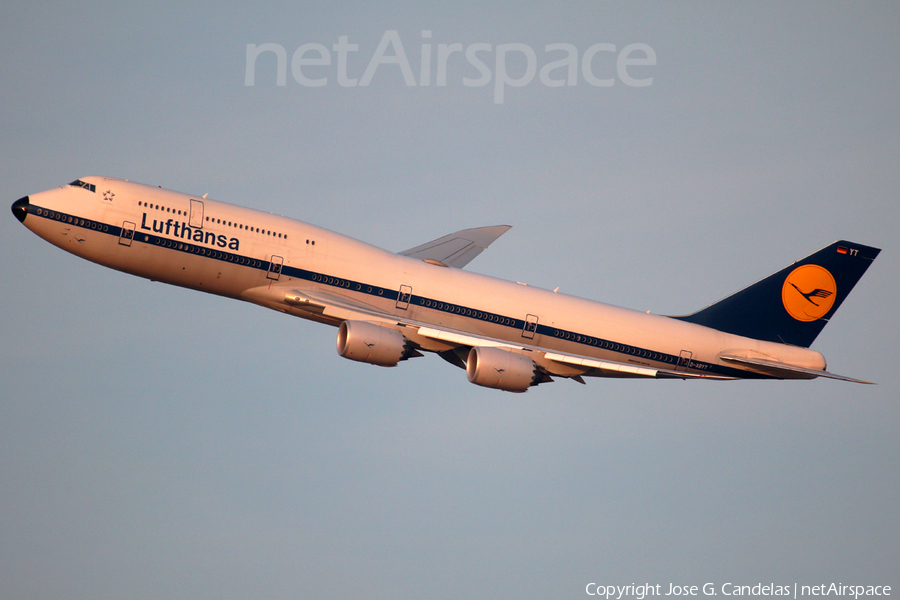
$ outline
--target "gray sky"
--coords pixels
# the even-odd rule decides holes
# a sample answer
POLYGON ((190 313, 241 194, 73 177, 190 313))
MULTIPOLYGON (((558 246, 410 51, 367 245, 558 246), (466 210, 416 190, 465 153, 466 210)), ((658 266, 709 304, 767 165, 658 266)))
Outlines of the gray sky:
MULTIPOLYGON (((578 598, 587 583, 829 583, 898 585, 900 483, 896 359, 898 272, 898 96, 900 77, 896 3, 760 3, 737 9, 700 4, 574 3, 563 9, 524 3, 450 3, 434 8, 411 2, 385 8, 361 1, 334 8, 294 3, 254 6, 241 3, 39 4, 15 1, 0 6, 0 156, 7 202, 90 174, 120 177, 293 216, 398 251, 461 228, 503 223, 515 226, 468 269, 665 315, 692 312, 840 238, 881 247, 882 254, 814 345, 837 373, 877 381, 876 387, 830 381, 717 383, 590 380, 586 387, 565 380, 515 396, 472 386, 463 373, 431 355, 388 370, 343 360, 334 351, 335 330, 240 303, 130 277, 69 256, 31 234, 10 215, 0 221, 3 286, 0 437, 0 598, 578 598), (576 86, 505 87, 503 103, 495 103, 495 85, 465 86, 480 73, 458 53, 448 62, 447 86, 406 86, 399 65, 382 64, 367 87, 339 85, 336 62, 302 71, 329 80, 321 87, 277 83, 274 55, 259 58, 254 86, 245 85, 246 45, 279 44, 290 57, 302 44, 359 44, 347 63, 348 77, 360 79, 385 32, 396 30, 418 81, 422 46, 491 44, 480 56, 496 76, 495 47, 518 42, 534 50, 538 69, 563 55, 544 52, 547 44, 571 44, 581 55, 594 44, 646 44, 657 63, 628 69, 653 85, 632 88, 617 76, 614 54, 599 52, 593 64, 597 77, 615 78, 612 87, 591 86, 579 68, 576 86)), ((508 53, 509 76, 525 74, 524 54, 508 53)))

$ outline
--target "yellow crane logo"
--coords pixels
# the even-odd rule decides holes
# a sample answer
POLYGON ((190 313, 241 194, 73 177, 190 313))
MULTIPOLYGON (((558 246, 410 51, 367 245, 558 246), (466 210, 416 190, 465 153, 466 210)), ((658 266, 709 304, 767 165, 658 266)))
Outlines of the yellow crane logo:
POLYGON ((836 285, 833 275, 826 269, 818 265, 808 264, 794 269, 785 280, 782 290, 782 299, 784 307, 793 318, 805 322, 810 322, 821 318, 829 312, 834 303, 836 291, 836 285))

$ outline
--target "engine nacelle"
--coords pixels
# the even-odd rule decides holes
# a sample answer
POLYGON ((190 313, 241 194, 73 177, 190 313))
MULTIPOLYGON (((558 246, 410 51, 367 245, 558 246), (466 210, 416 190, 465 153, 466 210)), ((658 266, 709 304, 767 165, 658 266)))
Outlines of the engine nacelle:
POLYGON ((494 347, 473 347, 468 354, 466 370, 468 380, 477 385, 512 392, 521 393, 544 380, 544 376, 532 360, 527 357, 494 347))
POLYGON ((340 324, 337 340, 337 351, 340 356, 356 361, 387 367, 396 366, 400 361, 419 355, 412 344, 401 334, 394 330, 371 323, 362 321, 345 321, 340 324))

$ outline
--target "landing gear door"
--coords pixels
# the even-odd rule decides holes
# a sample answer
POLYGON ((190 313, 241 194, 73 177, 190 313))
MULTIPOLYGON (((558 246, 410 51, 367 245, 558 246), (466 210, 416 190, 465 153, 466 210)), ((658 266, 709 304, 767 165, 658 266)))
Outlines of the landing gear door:
POLYGON ((270 260, 269 267, 267 274, 267 278, 273 280, 277 281, 280 277, 282 271, 283 265, 283 257, 273 255, 270 260))
POLYGON ((131 247, 134 236, 135 227, 136 227, 135 223, 125 221, 122 226, 120 233, 119 239, 118 241, 120 245, 127 246, 131 247))

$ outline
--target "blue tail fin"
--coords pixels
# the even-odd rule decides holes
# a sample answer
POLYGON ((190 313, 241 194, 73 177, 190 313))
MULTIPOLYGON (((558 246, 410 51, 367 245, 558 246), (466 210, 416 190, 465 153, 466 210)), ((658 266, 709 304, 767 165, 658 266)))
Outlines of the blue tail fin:
POLYGON ((729 333, 765 341, 784 343, 804 347, 810 346, 879 253, 880 249, 845 241, 838 241, 758 282, 694 314, 675 318, 729 333))

